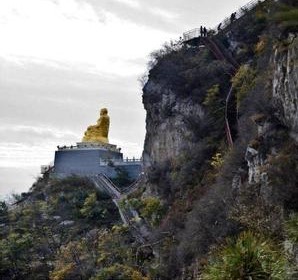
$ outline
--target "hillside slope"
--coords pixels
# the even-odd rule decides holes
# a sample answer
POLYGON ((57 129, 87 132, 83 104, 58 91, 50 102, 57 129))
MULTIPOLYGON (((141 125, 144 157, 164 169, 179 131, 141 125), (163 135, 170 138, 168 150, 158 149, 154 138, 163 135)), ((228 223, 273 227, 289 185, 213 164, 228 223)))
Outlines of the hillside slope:
MULTIPOLYGON (((207 271, 206 261, 211 267, 213 257, 224 253, 212 249, 226 242, 228 236, 248 237, 240 232, 250 232, 255 240, 267 240, 282 255, 283 249, 279 244, 286 241, 292 244, 292 260, 297 258, 297 246, 290 242, 286 224, 295 224, 298 209, 297 168, 297 120, 298 68, 297 8, 293 6, 281 6, 270 1, 265 1, 246 14, 212 39, 223 51, 233 57, 239 64, 233 75, 233 67, 228 60, 220 60, 204 42, 196 46, 182 45, 168 46, 152 55, 154 67, 149 71, 149 79, 144 88, 143 102, 147 113, 147 131, 144 149, 144 157, 147 174, 147 191, 144 196, 158 196, 167 209, 166 213, 159 226, 155 230, 157 240, 165 239, 161 250, 163 260, 159 271, 161 279, 179 279, 183 276, 194 280, 204 266, 207 271), (229 142, 225 122, 227 116, 233 140, 233 147, 229 142), (209 262, 206 257, 211 248, 213 255, 209 262), (226 99, 232 87, 231 97, 227 103, 226 99)), ((233 276, 226 278, 221 271, 222 276, 205 279, 241 279, 233 276)), ((285 279, 284 275, 277 279, 285 279)))

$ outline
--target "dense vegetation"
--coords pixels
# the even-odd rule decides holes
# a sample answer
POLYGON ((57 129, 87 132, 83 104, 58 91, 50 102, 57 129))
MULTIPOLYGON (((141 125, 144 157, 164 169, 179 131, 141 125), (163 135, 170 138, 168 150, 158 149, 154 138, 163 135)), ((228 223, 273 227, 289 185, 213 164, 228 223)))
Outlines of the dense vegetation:
POLYGON ((54 280, 71 279, 109 279, 124 279, 133 275, 134 279, 147 279, 135 268, 142 262, 141 249, 139 259, 134 259, 138 244, 131 235, 127 227, 121 225, 118 210, 108 196, 97 191, 87 179, 73 177, 62 180, 41 178, 33 186, 30 192, 20 197, 14 206, 8 207, 5 202, 1 202, 0 215, 1 222, 0 261, 0 278, 9 280, 14 279, 50 279, 54 280))

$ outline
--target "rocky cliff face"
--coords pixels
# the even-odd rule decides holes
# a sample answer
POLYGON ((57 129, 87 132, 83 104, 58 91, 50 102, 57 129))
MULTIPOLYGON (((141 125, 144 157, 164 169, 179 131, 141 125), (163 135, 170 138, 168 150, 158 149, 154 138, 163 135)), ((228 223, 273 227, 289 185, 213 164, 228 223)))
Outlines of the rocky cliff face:
MULTIPOLYGON (((285 43, 288 46, 283 46, 275 47, 272 52, 273 71, 272 92, 272 101, 274 113, 274 117, 284 125, 292 138, 296 143, 298 140, 298 59, 298 37, 290 33, 285 43)), ((268 158, 277 156, 279 151, 278 145, 271 145, 270 150, 267 154, 260 155, 258 151, 251 147, 247 147, 246 158, 248 165, 248 171, 249 177, 248 181, 250 184, 257 183, 265 184, 268 189, 268 174, 263 171, 267 169, 263 167, 268 165, 268 158)), ((277 134, 277 132, 271 120, 262 120, 256 123, 258 130, 258 136, 267 139, 277 134)))
POLYGON ((145 167, 145 172, 147 176, 151 191, 157 192, 163 198, 165 202, 170 204, 177 193, 187 195, 188 189, 196 183, 198 174, 202 174, 209 164, 209 160, 216 150, 217 145, 224 133, 223 118, 223 104, 229 81, 230 65, 222 61, 217 61, 206 48, 194 49, 181 45, 168 53, 158 56, 158 61, 154 68, 150 70, 149 79, 143 89, 143 103, 147 112, 146 123, 146 135, 143 156, 145 167), (220 109, 215 107, 221 103, 220 109), (208 97, 207 90, 211 90, 208 97))
POLYGON ((292 134, 298 142, 298 62, 297 58, 298 54, 298 38, 294 34, 290 34, 288 38, 286 43, 288 46, 279 47, 275 49, 273 61, 274 67, 273 92, 273 96, 275 103, 275 107, 279 110, 276 112, 277 116, 286 126, 290 127, 292 134))
MULTIPOLYGON (((176 243, 161 255, 165 257, 164 264, 169 270, 164 273, 166 279, 180 279, 175 277, 182 274, 185 279, 192 279, 200 269, 200 262, 208 250, 227 236, 246 229, 270 236, 277 235, 282 242, 286 240, 284 225, 290 213, 298 211, 297 166, 298 114, 298 35, 283 33, 278 42, 275 36, 280 30, 275 31, 274 36, 268 35, 273 29, 266 26, 261 10, 256 9, 259 14, 254 17, 249 15, 240 21, 239 26, 231 27, 226 37, 222 34, 216 38, 228 50, 233 51, 233 43, 238 42, 233 56, 241 65, 247 65, 256 75, 255 79, 247 82, 244 77, 238 88, 233 88, 233 98, 228 105, 228 110, 224 112, 226 94, 231 85, 231 77, 225 75, 227 67, 226 62, 219 61, 207 47, 193 48, 184 47, 170 55, 163 56, 150 72, 148 81, 143 90, 143 103, 147 112, 146 127, 147 131, 143 154, 146 166, 146 173, 150 174, 152 168, 157 169, 166 164, 167 172, 158 172, 154 183, 160 189, 170 189, 178 185, 183 186, 175 197, 168 190, 162 197, 165 204, 169 206, 163 222, 157 231, 170 233, 176 243), (228 147, 224 126, 224 113, 228 114, 234 141, 233 147, 228 147), (246 25, 248 32, 244 34, 242 25, 246 25), (237 100, 237 116, 233 110, 237 100), (183 274, 177 267, 183 267, 183 274), (187 177, 192 178, 185 184, 187 177), (161 180, 167 177, 166 183, 161 180)), ((164 238, 159 232, 158 238, 164 238)), ((265 8, 265 14, 270 10, 265 8)), ((293 250, 292 255, 298 255, 293 250)))
POLYGON ((203 122, 205 114, 203 107, 199 104, 194 102, 190 97, 182 100, 177 100, 177 94, 167 87, 156 81, 149 81, 144 89, 144 106, 147 112, 146 129, 147 133, 144 148, 144 153, 143 155, 146 167, 159 163, 176 160, 181 155, 181 151, 187 149, 191 149, 194 137, 194 130, 189 128, 186 120, 195 119, 199 122, 203 122), (159 98, 158 102, 147 102, 149 96, 158 96, 159 98))

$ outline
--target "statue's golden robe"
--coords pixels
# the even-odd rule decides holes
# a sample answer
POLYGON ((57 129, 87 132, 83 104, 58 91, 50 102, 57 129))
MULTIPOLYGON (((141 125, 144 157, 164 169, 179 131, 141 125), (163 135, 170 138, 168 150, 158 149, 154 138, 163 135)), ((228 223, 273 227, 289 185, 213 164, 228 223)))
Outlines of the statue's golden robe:
POLYGON ((105 143, 109 143, 108 138, 109 129, 110 119, 108 115, 108 109, 104 108, 100 110, 100 117, 98 120, 96 125, 89 126, 85 132, 84 136, 82 140, 84 142, 94 142, 105 143))

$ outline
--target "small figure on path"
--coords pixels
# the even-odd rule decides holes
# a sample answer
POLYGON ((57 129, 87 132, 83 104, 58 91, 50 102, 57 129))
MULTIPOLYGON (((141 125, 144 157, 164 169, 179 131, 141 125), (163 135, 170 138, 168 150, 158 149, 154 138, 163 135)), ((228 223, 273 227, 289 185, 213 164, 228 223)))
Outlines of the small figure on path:
POLYGON ((207 30, 205 26, 203 29, 204 37, 207 37, 207 30))
POLYGON ((200 36, 203 37, 203 26, 200 26, 200 36))
POLYGON ((230 21, 231 23, 235 21, 236 17, 236 12, 235 12, 231 14, 230 21))

